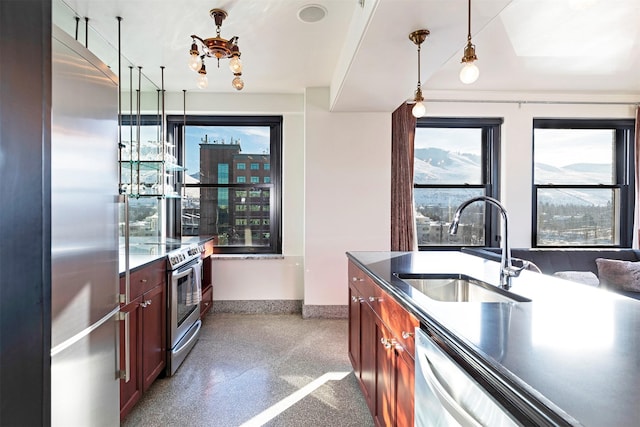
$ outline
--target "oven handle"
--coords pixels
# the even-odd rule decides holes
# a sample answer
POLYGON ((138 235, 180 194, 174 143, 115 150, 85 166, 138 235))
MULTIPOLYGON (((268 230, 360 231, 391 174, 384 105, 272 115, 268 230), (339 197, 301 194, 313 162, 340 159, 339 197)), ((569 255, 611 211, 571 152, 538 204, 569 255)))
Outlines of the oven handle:
POLYGON ((188 268, 182 271, 177 270, 177 271, 172 272, 172 279, 175 281, 187 276, 192 273, 193 269, 191 265, 191 268, 188 268))
POLYGON ((191 335, 188 340, 179 347, 174 349, 173 352, 174 354, 182 351, 182 349, 186 348, 195 340, 199 338, 199 332, 202 326, 202 321, 198 319, 195 324, 195 328, 196 329, 192 328, 193 330, 189 332, 191 335))

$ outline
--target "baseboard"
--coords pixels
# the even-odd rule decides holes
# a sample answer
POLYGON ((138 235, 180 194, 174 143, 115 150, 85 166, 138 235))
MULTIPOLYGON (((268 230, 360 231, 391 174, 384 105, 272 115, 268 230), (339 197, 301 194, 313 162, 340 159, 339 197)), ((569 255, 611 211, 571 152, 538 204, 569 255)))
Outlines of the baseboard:
POLYGON ((214 300, 212 311, 215 313, 228 313, 251 314, 300 314, 302 311, 302 300, 214 300))
POLYGON ((344 319, 348 318, 348 305, 302 305, 302 318, 329 318, 344 319))
POLYGON ((212 313, 258 314, 302 314, 302 318, 315 318, 344 319, 348 318, 348 305, 303 305, 303 300, 213 300, 212 313))

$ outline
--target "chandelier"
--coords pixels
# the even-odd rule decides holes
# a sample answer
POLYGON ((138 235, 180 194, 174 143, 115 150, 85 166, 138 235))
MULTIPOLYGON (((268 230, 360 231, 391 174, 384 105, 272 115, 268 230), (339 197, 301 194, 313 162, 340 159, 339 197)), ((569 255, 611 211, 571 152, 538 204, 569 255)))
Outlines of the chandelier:
POLYGON ((205 57, 216 58, 218 63, 218 69, 220 65, 220 59, 225 59, 230 58, 229 67, 234 76, 232 82, 232 86, 237 90, 243 90, 244 83, 241 77, 242 73, 242 64, 240 59, 241 53, 237 43, 239 37, 235 36, 228 40, 224 39, 220 35, 222 23, 227 16, 227 12, 221 9, 214 8, 209 11, 210 15, 214 20, 216 27, 216 36, 214 37, 203 39, 196 35, 191 35, 192 41, 190 52, 191 57, 189 61, 190 68, 198 73, 197 86, 202 89, 208 87, 208 81, 206 67, 204 61, 205 57), (199 50, 198 41, 200 45, 199 50))

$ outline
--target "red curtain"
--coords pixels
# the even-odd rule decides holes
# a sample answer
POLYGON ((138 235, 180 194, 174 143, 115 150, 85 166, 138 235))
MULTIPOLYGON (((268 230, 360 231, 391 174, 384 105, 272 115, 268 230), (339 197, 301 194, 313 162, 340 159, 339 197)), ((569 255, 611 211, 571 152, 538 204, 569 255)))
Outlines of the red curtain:
POLYGON ((416 248, 414 215, 413 192, 414 143, 416 119, 412 114, 410 105, 403 103, 392 113, 391 196, 391 251, 411 251, 416 248))

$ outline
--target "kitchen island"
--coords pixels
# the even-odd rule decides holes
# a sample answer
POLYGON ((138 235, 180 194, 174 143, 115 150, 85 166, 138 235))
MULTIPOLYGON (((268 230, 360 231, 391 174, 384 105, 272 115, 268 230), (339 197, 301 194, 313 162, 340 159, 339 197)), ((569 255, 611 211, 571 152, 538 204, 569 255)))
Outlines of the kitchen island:
POLYGON ((426 252, 347 252, 349 260, 420 321, 420 327, 439 337, 447 352, 523 424, 606 426, 638 426, 640 416, 640 302, 611 292, 528 271, 513 279, 511 291, 529 302, 441 302, 427 297, 396 276, 406 274, 463 274, 496 286, 499 281, 499 263, 454 251, 430 251, 426 252))

